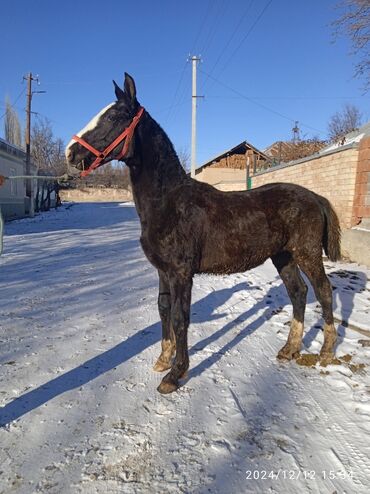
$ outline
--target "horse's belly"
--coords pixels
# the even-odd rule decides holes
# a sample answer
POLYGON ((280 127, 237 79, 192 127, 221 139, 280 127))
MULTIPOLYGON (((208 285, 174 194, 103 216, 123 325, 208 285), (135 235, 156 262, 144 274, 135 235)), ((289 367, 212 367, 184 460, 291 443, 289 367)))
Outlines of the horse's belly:
POLYGON ((228 274, 240 272, 244 272, 258 266, 264 262, 271 254, 265 249, 254 249, 249 247, 245 247, 240 249, 221 248, 218 246, 210 250, 205 250, 201 258, 200 267, 200 273, 220 274, 228 274))

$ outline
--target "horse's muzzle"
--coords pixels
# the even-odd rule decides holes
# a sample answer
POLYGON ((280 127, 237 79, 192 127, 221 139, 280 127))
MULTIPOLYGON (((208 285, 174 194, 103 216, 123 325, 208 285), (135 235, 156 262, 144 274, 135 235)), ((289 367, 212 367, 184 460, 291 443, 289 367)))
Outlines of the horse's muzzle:
POLYGON ((67 173, 72 176, 75 177, 79 176, 81 172, 83 169, 83 164, 81 163, 75 164, 71 164, 71 163, 67 161, 67 173))

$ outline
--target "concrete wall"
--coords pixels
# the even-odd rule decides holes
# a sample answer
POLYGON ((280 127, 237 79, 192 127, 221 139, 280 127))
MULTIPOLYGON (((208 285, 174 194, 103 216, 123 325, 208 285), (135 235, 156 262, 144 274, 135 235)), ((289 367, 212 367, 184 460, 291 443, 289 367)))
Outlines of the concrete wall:
POLYGON ((349 228, 359 221, 353 216, 353 210, 358 169, 359 148, 351 145, 349 147, 333 151, 319 157, 308 158, 292 164, 273 168, 252 177, 252 187, 254 188, 267 183, 278 182, 286 182, 295 183, 304 186, 329 199, 338 214, 342 228, 349 228))
POLYGON ((341 249, 343 257, 347 258, 360 264, 363 264, 370 267, 370 230, 364 230, 357 228, 343 230, 342 234, 341 249))
POLYGON ((246 170, 235 169, 231 168, 206 167, 196 174, 196 179, 199 181, 208 183, 221 190, 229 191, 238 190, 246 190, 246 170))
MULTIPOLYGON (((25 216, 25 184, 23 180, 18 180, 12 181, 6 180, 2 187, 0 187, 0 205, 4 219, 11 219, 25 216)), ((6 144, 2 141, 0 148, 0 174, 4 176, 20 175, 24 175, 24 160, 21 156, 21 151, 16 153, 17 149, 11 146, 6 144), (14 149, 14 153, 10 152, 14 149)))
POLYGON ((119 202, 132 201, 133 199, 131 191, 123 189, 109 188, 85 188, 81 189, 74 189, 60 190, 60 196, 62 201, 85 202, 119 202))

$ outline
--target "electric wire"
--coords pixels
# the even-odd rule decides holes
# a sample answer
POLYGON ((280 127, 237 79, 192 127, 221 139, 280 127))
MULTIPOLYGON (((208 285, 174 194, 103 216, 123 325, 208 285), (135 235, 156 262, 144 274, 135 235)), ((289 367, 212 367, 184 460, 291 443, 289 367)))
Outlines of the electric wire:
POLYGON ((222 67, 220 71, 221 74, 224 71, 226 67, 234 57, 256 26, 262 18, 268 8, 271 4, 273 0, 269 0, 258 16, 245 35, 233 51, 222 67))
MULTIPOLYGON (((26 87, 24 87, 16 99, 13 104, 10 105, 11 108, 15 109, 15 105, 19 100, 26 90, 26 87)), ((5 116, 7 112, 6 111, 0 116, 0 120, 5 117, 5 116)))
MULTIPOLYGON (((180 77, 178 81, 174 95, 166 117, 166 121, 167 123, 176 116, 178 112, 178 108, 182 106, 186 96, 187 87, 183 87, 181 93, 180 92, 181 87, 183 82, 188 62, 188 58, 183 66, 180 77)), ((201 22, 196 36, 191 49, 190 54, 194 53, 201 35, 213 8, 214 2, 211 0, 209 0, 203 17, 201 22)))
POLYGON ((219 5, 220 7, 217 13, 217 11, 216 10, 216 15, 214 19, 213 26, 210 27, 209 31, 201 50, 200 49, 200 53, 206 53, 206 52, 211 44, 217 32, 219 32, 220 28, 219 27, 225 16, 225 5, 227 4, 227 0, 221 0, 219 5))
MULTIPOLYGON (((230 45, 236 34, 250 10, 255 0, 251 0, 248 5, 242 16, 240 17, 238 22, 231 35, 221 51, 218 56, 215 62, 209 72, 212 75, 216 67, 220 61, 225 52, 230 45)), ((208 78, 203 82, 202 89, 203 90, 208 80, 208 78)))
MULTIPOLYGON (((217 79, 213 76, 207 73, 201 69, 198 69, 206 75, 212 80, 216 83, 232 92, 237 95, 242 99, 244 99, 264 109, 269 112, 274 114, 284 119, 294 123, 297 119, 288 116, 263 104, 258 102, 235 89, 229 85, 217 79)), ((327 134, 323 131, 315 128, 299 120, 300 124, 305 127, 321 134, 327 134)))

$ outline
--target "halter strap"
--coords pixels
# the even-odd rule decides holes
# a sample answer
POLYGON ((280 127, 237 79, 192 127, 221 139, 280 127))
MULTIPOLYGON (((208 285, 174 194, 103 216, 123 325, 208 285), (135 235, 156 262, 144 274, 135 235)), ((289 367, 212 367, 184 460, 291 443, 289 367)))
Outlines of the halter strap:
POLYGON ((142 116, 144 111, 144 107, 140 107, 137 113, 128 127, 110 144, 102 151, 100 151, 95 148, 80 137, 75 135, 71 138, 87 149, 96 156, 96 158, 89 168, 81 172, 79 176, 83 177, 87 176, 91 171, 100 166, 110 153, 126 138, 122 150, 116 159, 119 160, 123 159, 126 154, 134 133, 134 131, 142 116))

